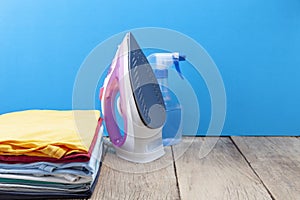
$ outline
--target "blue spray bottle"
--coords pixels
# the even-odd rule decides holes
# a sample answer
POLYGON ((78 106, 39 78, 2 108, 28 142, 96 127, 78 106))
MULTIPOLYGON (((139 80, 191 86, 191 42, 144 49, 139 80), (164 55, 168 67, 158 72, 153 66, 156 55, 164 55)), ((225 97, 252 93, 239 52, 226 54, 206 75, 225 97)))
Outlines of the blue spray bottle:
POLYGON ((165 103, 167 116, 165 125, 164 125, 162 133, 163 141, 164 146, 172 145, 176 144, 180 142, 182 137, 182 128, 181 124, 182 120, 182 108, 175 94, 169 89, 168 84, 168 71, 170 67, 174 66, 179 76, 183 79, 183 77, 179 66, 179 62, 185 60, 185 56, 181 56, 179 53, 175 52, 176 53, 156 53, 152 54, 147 57, 148 60, 151 64, 153 68, 155 75, 160 86, 163 97, 165 103))

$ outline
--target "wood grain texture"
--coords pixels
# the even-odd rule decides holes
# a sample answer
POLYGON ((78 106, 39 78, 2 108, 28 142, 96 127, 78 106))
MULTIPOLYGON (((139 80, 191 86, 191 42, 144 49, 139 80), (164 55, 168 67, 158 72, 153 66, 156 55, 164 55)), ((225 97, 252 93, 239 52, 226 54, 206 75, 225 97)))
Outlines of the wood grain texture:
POLYGON ((166 154, 161 158, 153 162, 145 164, 137 164, 123 160, 117 157, 111 146, 106 151, 98 183, 91 199, 95 200, 104 199, 150 199, 179 199, 179 195, 176 183, 176 178, 173 163, 171 148, 165 148, 166 154))
POLYGON ((204 141, 208 142, 215 140, 215 138, 196 138, 194 141, 182 156, 178 158, 177 155, 182 153, 182 149, 186 149, 190 142, 191 138, 184 138, 181 143, 173 147, 174 154, 177 159, 175 162, 176 169, 180 193, 181 198, 185 200, 194 199, 219 199, 272 199, 258 177, 254 173, 245 160, 236 148, 229 138, 220 138, 216 145, 208 155, 203 158, 199 159, 199 150, 204 141))
POLYGON ((273 196, 276 200, 296 199, 300 199, 300 142, 299 138, 291 137, 233 137, 233 140, 249 162, 252 167, 256 172, 270 191, 273 196))

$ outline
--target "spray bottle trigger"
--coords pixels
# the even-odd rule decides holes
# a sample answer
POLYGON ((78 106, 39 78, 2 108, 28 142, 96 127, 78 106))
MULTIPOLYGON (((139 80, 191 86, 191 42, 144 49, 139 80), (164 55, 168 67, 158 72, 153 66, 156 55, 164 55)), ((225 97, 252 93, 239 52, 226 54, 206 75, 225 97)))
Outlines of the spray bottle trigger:
POLYGON ((184 79, 179 66, 179 62, 178 61, 174 61, 175 68, 182 80, 183 79, 184 79))
POLYGON ((175 68, 182 80, 183 78, 184 80, 184 78, 180 69, 179 65, 179 61, 185 61, 185 56, 178 55, 180 56, 177 57, 173 56, 173 62, 175 66, 175 68))

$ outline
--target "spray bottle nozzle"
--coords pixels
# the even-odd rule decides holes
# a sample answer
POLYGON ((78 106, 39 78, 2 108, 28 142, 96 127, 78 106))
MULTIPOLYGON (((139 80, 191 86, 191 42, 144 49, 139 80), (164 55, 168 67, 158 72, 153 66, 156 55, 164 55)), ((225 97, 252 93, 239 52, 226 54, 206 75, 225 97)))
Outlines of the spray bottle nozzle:
POLYGON ((184 55, 179 55, 179 61, 185 61, 186 60, 186 56, 184 55))

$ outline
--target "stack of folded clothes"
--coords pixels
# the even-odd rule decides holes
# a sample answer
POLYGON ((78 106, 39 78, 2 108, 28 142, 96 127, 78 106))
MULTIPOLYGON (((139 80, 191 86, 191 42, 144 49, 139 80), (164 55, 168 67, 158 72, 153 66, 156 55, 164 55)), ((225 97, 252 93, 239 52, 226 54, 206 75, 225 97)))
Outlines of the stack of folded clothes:
POLYGON ((91 110, 79 111, 30 110, 0 115, 0 199, 23 199, 76 198, 89 198, 94 190, 100 171, 103 145, 102 138, 102 122, 99 111, 91 110))

